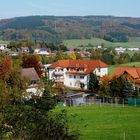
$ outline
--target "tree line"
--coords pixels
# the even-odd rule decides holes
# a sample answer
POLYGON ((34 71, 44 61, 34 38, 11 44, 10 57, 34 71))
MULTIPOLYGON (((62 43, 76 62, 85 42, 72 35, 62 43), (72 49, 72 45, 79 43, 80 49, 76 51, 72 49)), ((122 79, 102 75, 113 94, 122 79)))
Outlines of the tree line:
POLYGON ((113 48, 108 48, 106 49, 94 49, 90 50, 92 49, 89 50, 91 53, 90 59, 98 59, 102 60, 106 63, 110 65, 121 64, 132 62, 139 62, 140 60, 140 52, 135 52, 132 56, 128 55, 130 54, 126 52, 118 54, 113 48))
POLYGON ((107 76, 103 76, 103 77, 99 79, 95 74, 91 73, 90 75, 90 79, 88 89, 92 91, 93 92, 97 93, 100 97, 113 98, 111 97, 116 98, 124 98, 126 99, 131 97, 132 98, 139 98, 140 96, 140 92, 138 88, 136 87, 134 90, 133 83, 134 85, 133 80, 128 80, 127 77, 120 77, 111 79, 111 77, 107 76))
POLYGON ((32 139, 36 140, 40 139, 45 140, 77 140, 80 132, 70 129, 69 124, 69 120, 67 114, 65 110, 60 110, 52 111, 55 107, 55 97, 53 93, 52 86, 52 82, 45 78, 41 78, 41 85, 39 85, 45 89, 41 97, 33 95, 31 99, 27 100, 23 97, 26 95, 26 91, 28 84, 28 80, 21 76, 21 67, 35 67, 36 68, 40 66, 36 64, 39 62, 36 56, 28 56, 24 61, 23 59, 20 66, 19 63, 14 63, 10 56, 6 55, 1 55, 0 60, 0 102, 0 139, 5 139, 9 140, 12 139, 16 140, 23 139, 29 140, 32 139), (27 65, 28 62, 28 66, 27 65))

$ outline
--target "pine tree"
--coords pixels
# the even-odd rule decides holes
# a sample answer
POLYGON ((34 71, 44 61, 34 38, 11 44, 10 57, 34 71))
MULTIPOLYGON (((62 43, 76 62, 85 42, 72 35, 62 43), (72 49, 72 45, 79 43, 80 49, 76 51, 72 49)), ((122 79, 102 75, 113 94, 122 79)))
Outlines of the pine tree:
POLYGON ((99 83, 98 79, 96 75, 92 73, 90 73, 90 76, 88 88, 89 90, 94 91, 98 89, 98 85, 99 83))

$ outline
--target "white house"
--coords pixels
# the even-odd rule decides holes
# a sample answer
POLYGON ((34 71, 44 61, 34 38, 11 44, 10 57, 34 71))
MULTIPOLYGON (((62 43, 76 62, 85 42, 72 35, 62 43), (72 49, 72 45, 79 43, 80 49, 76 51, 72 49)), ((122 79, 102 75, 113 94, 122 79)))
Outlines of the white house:
POLYGON ((118 54, 123 53, 126 51, 126 48, 119 46, 120 47, 116 47, 115 50, 118 54))
POLYGON ((48 56, 49 54, 49 52, 45 49, 41 48, 43 49, 39 49, 41 50, 36 54, 42 55, 44 55, 48 56))
POLYGON ((0 50, 3 50, 7 48, 8 44, 4 43, 0 43, 0 50))
POLYGON ((25 78, 26 79, 28 83, 28 88, 27 86, 26 93, 27 93, 26 97, 31 98, 32 95, 36 95, 41 96, 43 92, 44 89, 43 88, 39 88, 39 86, 38 86, 40 82, 40 79, 35 69, 33 68, 22 68, 21 71, 21 76, 25 78))
POLYGON ((129 51, 140 51, 140 48, 128 48, 129 51))
POLYGON ((55 83, 62 83, 67 87, 79 89, 81 88, 81 85, 85 91, 88 87, 88 84, 90 76, 90 73, 94 73, 98 76, 101 77, 108 74, 108 65, 103 62, 99 60, 59 60, 48 67, 48 75, 49 79, 55 80, 55 83))

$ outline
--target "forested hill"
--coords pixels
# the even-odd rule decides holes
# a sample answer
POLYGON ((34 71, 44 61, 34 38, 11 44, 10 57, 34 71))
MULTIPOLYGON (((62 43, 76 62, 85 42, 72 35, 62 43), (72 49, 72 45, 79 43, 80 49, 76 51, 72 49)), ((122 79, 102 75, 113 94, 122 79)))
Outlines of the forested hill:
POLYGON ((67 16, 63 17, 49 16, 30 16, 26 17, 20 17, 0 20, 0 40, 2 39, 7 40, 14 39, 39 39, 43 40, 52 39, 70 39, 91 38, 96 37, 100 38, 104 38, 104 36, 110 34, 111 32, 111 35, 115 33, 116 32, 120 34, 121 33, 122 33, 128 36, 140 36, 140 18, 119 17, 107 16, 67 16))

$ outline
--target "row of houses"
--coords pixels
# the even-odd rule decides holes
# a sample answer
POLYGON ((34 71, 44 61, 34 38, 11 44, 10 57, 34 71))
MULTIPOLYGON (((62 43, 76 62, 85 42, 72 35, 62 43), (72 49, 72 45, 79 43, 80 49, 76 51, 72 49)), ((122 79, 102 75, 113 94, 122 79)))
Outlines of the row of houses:
POLYGON ((0 51, 6 52, 5 51, 9 52, 12 56, 15 56, 19 54, 17 53, 35 53, 35 54, 48 56, 52 54, 47 50, 47 48, 42 48, 34 46, 33 46, 29 48, 30 47, 24 47, 18 48, 17 47, 15 51, 10 51, 12 50, 8 47, 8 43, 0 43, 0 51))
POLYGON ((137 47, 133 48, 129 48, 118 46, 119 47, 115 47, 115 51, 119 54, 121 53, 125 53, 127 51, 140 51, 140 48, 137 47))
MULTIPOLYGON (((90 78, 90 73, 92 73, 96 74, 99 78, 104 76, 107 75, 108 75, 108 65, 103 62, 100 60, 59 60, 59 61, 52 63, 54 64, 45 65, 44 70, 46 72, 49 79, 54 81, 55 84, 60 83, 64 85, 66 87, 76 89, 81 89, 86 90, 88 89, 88 85, 90 78)), ((110 77, 110 79, 117 78, 122 76, 127 78, 127 80, 129 80, 133 81, 134 86, 138 86, 136 87, 140 88, 140 67, 124 67, 120 66, 122 67, 118 67, 115 71, 110 77)), ((37 86, 36 85, 40 80, 34 68, 25 68, 23 69, 22 70, 22 75, 26 77, 31 81, 30 84, 29 88, 33 88, 37 86)))

